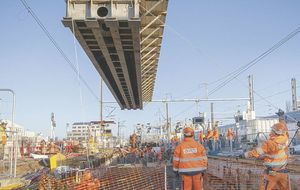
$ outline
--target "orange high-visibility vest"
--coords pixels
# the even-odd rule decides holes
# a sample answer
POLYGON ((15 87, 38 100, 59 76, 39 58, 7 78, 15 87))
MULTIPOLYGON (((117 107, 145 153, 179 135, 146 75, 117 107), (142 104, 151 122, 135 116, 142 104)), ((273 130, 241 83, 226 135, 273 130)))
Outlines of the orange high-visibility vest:
POLYGON ((218 129, 214 129, 213 132, 213 138, 214 140, 218 140, 219 138, 219 133, 218 129))
POLYGON ((207 137, 206 137, 208 140, 212 138, 213 136, 213 131, 209 130, 207 132, 207 137))
POLYGON ((176 148, 174 152, 173 161, 173 171, 177 171, 181 174, 192 175, 205 171, 207 168, 207 158, 205 148, 191 137, 189 138, 186 137, 176 148))
POLYGON ((227 131, 227 139, 229 140, 233 140, 234 136, 234 135, 233 131, 229 128, 227 131))
POLYGON ((288 157, 287 153, 286 152, 286 148, 288 145, 288 139, 287 135, 282 135, 278 136, 270 135, 270 138, 266 141, 259 147, 251 151, 245 153, 245 157, 253 157, 257 158, 262 157, 265 166, 273 170, 277 170, 282 169, 287 165, 288 157))

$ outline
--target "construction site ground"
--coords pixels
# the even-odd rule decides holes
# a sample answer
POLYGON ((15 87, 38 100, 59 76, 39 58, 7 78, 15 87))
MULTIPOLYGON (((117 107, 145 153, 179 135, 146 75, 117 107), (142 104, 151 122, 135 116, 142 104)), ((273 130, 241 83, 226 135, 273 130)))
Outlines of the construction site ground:
MULTIPOLYGON (((80 167, 84 168, 91 167, 89 170, 90 173, 81 172, 80 174, 71 173, 58 176, 41 166, 39 161, 27 158, 19 160, 17 170, 18 179, 12 179, 6 178, 6 181, 1 181, 2 184, 7 183, 12 183, 17 184, 29 179, 32 180, 26 182, 27 186, 18 189, 77 189, 91 187, 95 189, 112 190, 135 189, 168 189, 170 190, 181 189, 181 179, 175 175, 173 171, 171 151, 164 161, 159 161, 148 154, 141 158, 132 153, 130 153, 125 156, 120 156, 116 154, 112 154, 102 158, 94 156, 90 157, 90 164, 87 163, 85 155, 68 159, 59 165, 66 165, 74 167, 80 167)), ((203 185, 205 190, 219 190, 223 189, 234 190, 258 190, 261 183, 261 178, 264 168, 261 161, 246 159, 237 159, 236 157, 224 156, 209 156, 208 169, 203 176, 203 185)), ((289 161, 288 168, 290 172, 291 190, 297 190, 300 184, 300 155, 291 155, 289 161)), ((1 162, 0 171, 5 174, 8 169, 5 163, 1 162)))

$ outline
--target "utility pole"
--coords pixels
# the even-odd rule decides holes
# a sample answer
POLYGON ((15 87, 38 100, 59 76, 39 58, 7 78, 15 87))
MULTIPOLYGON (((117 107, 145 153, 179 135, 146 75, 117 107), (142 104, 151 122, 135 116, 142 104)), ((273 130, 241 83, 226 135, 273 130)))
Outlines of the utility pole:
POLYGON ((253 86, 253 75, 249 75, 248 77, 249 89, 250 108, 250 109, 251 114, 253 110, 254 112, 254 101, 253 86))
POLYGON ((168 102, 165 103, 166 107, 166 130, 168 134, 167 137, 168 135, 168 140, 170 140, 171 136, 170 137, 171 133, 170 135, 169 122, 168 107, 168 102))
POLYGON ((51 122, 50 135, 50 139, 56 140, 55 139, 55 131, 54 130, 56 126, 55 117, 53 111, 51 114, 51 122))
POLYGON ((102 147, 104 148, 104 133, 103 118, 103 80, 101 77, 100 84, 100 135, 102 147))
POLYGON ((118 120, 117 126, 118 124, 117 128, 118 126, 118 130, 117 135, 119 139, 120 137, 120 122, 118 120))
POLYGON ((0 91, 5 92, 10 92, 12 95, 13 100, 12 107, 12 114, 11 123, 12 121, 11 128, 11 137, 12 145, 10 153, 10 176, 16 177, 16 169, 17 165, 18 151, 14 151, 14 149, 17 150, 18 148, 18 140, 17 142, 15 135, 16 137, 17 129, 14 133, 14 126, 15 108, 15 94, 13 90, 9 89, 0 89, 0 91), (14 167, 13 164, 13 157, 14 159, 14 167))
POLYGON ((292 94, 292 109, 293 111, 297 111, 297 101, 296 86, 296 79, 294 78, 291 79, 292 94))
POLYGON ((211 125, 212 129, 211 127, 212 130, 214 126, 214 110, 213 106, 214 108, 214 103, 211 103, 211 125))

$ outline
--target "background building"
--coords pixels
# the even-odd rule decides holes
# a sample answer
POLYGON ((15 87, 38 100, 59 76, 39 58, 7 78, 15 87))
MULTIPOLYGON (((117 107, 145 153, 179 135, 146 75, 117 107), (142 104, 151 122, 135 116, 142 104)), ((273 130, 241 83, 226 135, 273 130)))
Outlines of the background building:
POLYGON ((115 145, 116 141, 116 137, 113 137, 112 132, 112 128, 116 127, 116 123, 113 121, 103 121, 103 127, 101 127, 100 121, 92 121, 88 122, 77 122, 73 123, 71 127, 67 129, 67 139, 70 140, 82 142, 84 145, 89 139, 93 138, 93 142, 97 143, 102 147, 112 147, 115 145))

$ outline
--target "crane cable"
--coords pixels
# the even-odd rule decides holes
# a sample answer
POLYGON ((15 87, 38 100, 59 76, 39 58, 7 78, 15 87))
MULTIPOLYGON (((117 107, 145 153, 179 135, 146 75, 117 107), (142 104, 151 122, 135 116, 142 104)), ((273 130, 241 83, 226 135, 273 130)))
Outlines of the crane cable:
POLYGON ((81 83, 80 78, 80 71, 78 57, 78 53, 77 51, 76 40, 75 36, 76 34, 74 21, 72 18, 72 27, 73 37, 74 51, 75 55, 75 59, 77 74, 77 78, 79 87, 79 91, 80 101, 81 111, 82 119, 85 120, 86 120, 86 115, 83 99, 83 95, 81 83))

